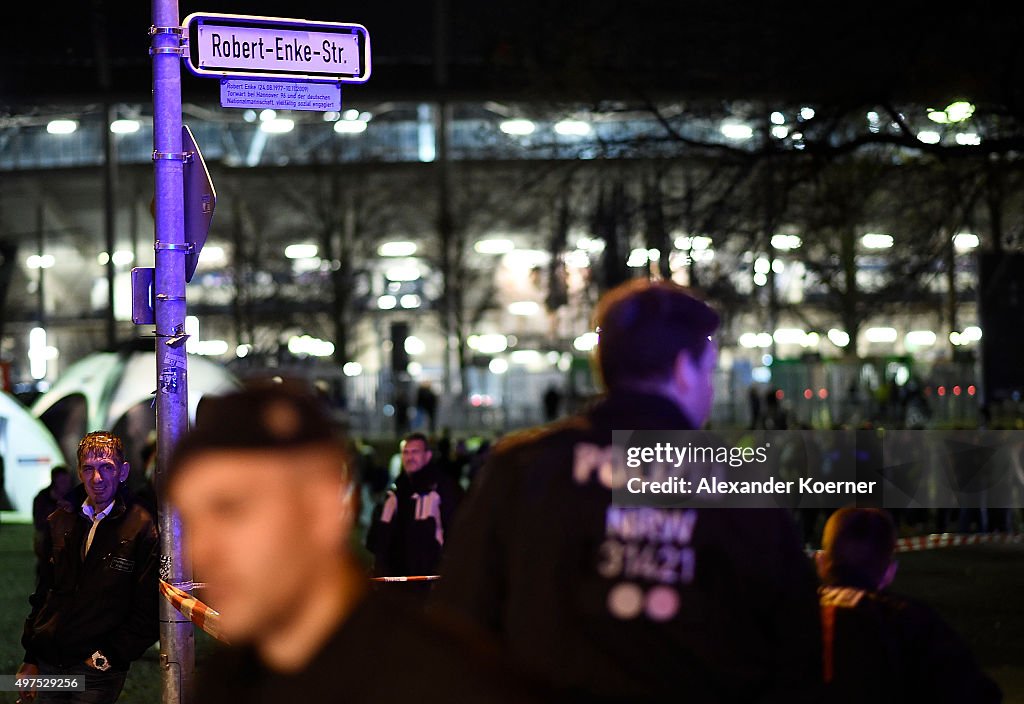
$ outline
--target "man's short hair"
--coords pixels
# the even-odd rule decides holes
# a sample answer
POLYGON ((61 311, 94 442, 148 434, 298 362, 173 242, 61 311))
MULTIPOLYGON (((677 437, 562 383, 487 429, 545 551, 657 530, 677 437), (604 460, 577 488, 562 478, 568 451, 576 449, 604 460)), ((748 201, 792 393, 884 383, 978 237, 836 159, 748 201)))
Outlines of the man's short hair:
POLYGON ((126 462, 123 444, 121 439, 109 431, 95 431, 89 433, 82 438, 77 449, 77 460, 80 467, 87 454, 103 456, 109 456, 119 464, 126 462))
POLYGON ((637 279, 614 288, 601 298, 595 314, 595 326, 599 337, 596 356, 597 369, 606 387, 611 389, 636 383, 664 380, 671 374, 679 354, 685 351, 696 359, 701 356, 721 321, 717 312, 686 289, 672 282, 637 279))
POLYGON ((416 440, 421 441, 426 451, 430 451, 431 449, 430 443, 428 438, 423 432, 413 432, 405 435, 402 440, 401 444, 403 446, 409 442, 416 440))
POLYGON ((170 477, 188 461, 205 452, 239 450, 288 450, 319 446, 332 448, 345 460, 339 462, 339 472, 347 478, 349 469, 344 443, 323 402, 310 393, 282 384, 257 384, 248 388, 221 396, 205 396, 198 409, 196 423, 181 439, 173 453, 169 468, 170 477))
POLYGON ((891 563, 897 540, 896 527, 889 513, 881 509, 865 508, 844 508, 833 513, 826 523, 822 544, 827 559, 828 569, 827 581, 837 585, 848 586, 871 590, 877 589, 891 563))

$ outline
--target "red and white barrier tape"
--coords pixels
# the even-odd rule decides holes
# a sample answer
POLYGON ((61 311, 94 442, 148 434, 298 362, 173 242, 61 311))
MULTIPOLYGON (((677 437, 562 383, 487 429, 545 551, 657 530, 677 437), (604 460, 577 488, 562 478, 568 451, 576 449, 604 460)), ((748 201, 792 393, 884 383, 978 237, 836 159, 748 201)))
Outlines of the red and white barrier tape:
MULTIPOLYGON (((216 639, 227 642, 220 632, 219 622, 220 613, 194 597, 186 591, 160 579, 159 586, 161 594, 184 616, 216 639)), ((199 585, 190 583, 181 586, 195 588, 199 585)))
POLYGON ((1024 533, 975 533, 969 534, 947 533, 900 538, 897 542, 896 552, 911 552, 934 549, 987 544, 1019 544, 1024 543, 1024 533))
POLYGON ((440 575, 418 575, 416 576, 395 576, 377 577, 371 578, 371 581, 378 582, 419 582, 440 580, 440 575))
MULTIPOLYGON (((926 550, 987 544, 1024 544, 1024 533, 1002 533, 970 534, 942 533, 908 537, 898 539, 895 552, 899 553, 914 552, 926 550)), ((809 547, 805 553, 812 558, 818 550, 809 547)))
MULTIPOLYGON (((159 586, 160 592, 176 609, 197 626, 218 640, 227 642, 220 631, 219 623, 220 613, 210 607, 200 600, 188 593, 189 590, 206 588, 207 584, 200 582, 187 582, 176 586, 160 579, 159 586)), ((378 577, 372 580, 378 582, 426 582, 440 580, 440 575, 417 575, 412 576, 378 577)))

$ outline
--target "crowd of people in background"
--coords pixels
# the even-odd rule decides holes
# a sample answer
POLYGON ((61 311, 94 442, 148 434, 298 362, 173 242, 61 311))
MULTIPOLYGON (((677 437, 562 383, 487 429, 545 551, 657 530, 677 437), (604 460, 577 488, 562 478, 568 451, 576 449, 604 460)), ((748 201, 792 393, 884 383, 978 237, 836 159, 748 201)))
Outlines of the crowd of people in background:
MULTIPOLYGON (((714 310, 675 284, 636 280, 605 294, 594 321, 601 334, 595 362, 608 393, 586 411, 492 443, 410 433, 386 463, 364 442, 344 438, 319 399, 279 380, 204 401, 194 426, 183 438, 166 468, 168 498, 182 519, 192 560, 227 646, 201 665, 196 702, 647 702, 683 700, 705 704, 764 702, 999 702, 1002 696, 957 634, 927 607, 893 594, 897 525, 885 510, 852 508, 814 516, 816 526, 827 517, 817 563, 806 555, 807 522, 802 536, 789 510, 624 506, 613 501, 608 455, 614 429, 697 430, 711 414, 719 316, 714 310), (369 578, 429 578, 400 594, 369 578)), ((116 702, 131 663, 158 638, 155 508, 125 491, 130 468, 119 439, 103 431, 83 438, 77 457, 79 486, 65 493, 60 471, 39 499, 37 537, 40 573, 22 638, 27 653, 19 674, 84 677, 86 693, 21 690, 21 702, 116 702)))

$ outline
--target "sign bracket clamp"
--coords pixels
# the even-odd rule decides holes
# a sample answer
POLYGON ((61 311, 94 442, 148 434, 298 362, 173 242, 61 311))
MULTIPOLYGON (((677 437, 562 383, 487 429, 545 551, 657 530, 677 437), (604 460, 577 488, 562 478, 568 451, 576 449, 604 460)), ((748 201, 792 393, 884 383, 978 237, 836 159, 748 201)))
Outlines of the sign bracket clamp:
POLYGON ((175 243, 156 241, 154 247, 154 251, 182 251, 187 254, 195 253, 195 246, 192 242, 180 243, 175 243))
POLYGON ((150 55, 171 54, 177 55, 183 58, 187 55, 188 47, 188 42, 186 29, 181 26, 173 26, 159 27, 151 24, 148 34, 151 38, 160 35, 174 35, 179 37, 179 45, 176 47, 171 46, 159 47, 152 47, 148 50, 150 55))
POLYGON ((152 160, 155 161, 163 160, 180 161, 184 163, 192 162, 195 153, 190 151, 182 152, 159 152, 154 150, 152 154, 152 160))

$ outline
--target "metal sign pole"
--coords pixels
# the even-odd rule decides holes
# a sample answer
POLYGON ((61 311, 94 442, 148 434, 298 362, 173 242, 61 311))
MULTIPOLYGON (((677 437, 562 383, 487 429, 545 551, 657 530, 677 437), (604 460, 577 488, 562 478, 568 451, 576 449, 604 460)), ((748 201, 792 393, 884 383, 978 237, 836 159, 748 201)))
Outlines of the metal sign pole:
MULTIPOLYGON (((182 150, 181 77, 182 39, 177 0, 152 0, 152 35, 154 116, 155 217, 156 221, 155 252, 154 304, 156 328, 156 379, 157 461, 155 481, 158 498, 162 578, 175 586, 191 581, 191 566, 184 557, 181 521, 168 503, 165 490, 166 470, 174 447, 188 426, 187 369, 184 329, 186 308, 185 287, 185 263, 188 250, 185 239, 183 177, 185 155, 182 150)), ((194 666, 194 636, 192 624, 177 612, 167 600, 160 600, 160 637, 163 704, 190 704, 194 666)))

